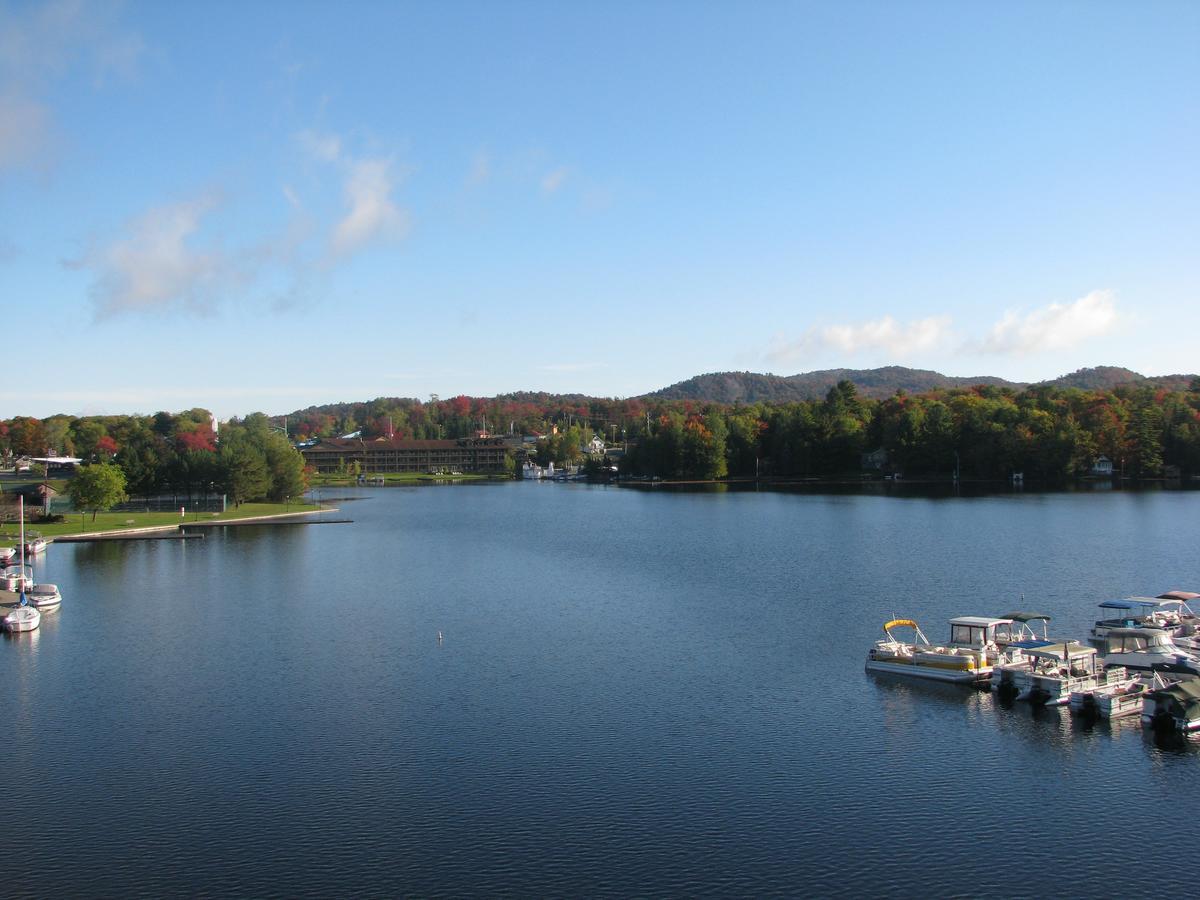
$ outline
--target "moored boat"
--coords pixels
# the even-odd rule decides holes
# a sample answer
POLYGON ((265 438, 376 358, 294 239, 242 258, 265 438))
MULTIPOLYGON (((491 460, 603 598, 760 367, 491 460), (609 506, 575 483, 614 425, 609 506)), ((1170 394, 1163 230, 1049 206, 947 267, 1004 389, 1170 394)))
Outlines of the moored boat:
MULTIPOLYGON (((11 633, 18 633, 32 631, 39 627, 41 615, 37 609, 28 605, 21 605, 9 611, 0 622, 5 630, 11 633)), ((26 599, 22 595, 22 602, 26 599)))
POLYGON ((13 566, 0 573, 0 590, 15 592, 31 587, 33 583, 32 569, 27 566, 13 566))
POLYGON ((1104 668, 1102 681, 1088 689, 1073 690, 1069 696, 1069 705, 1072 712, 1107 719, 1113 719, 1141 713, 1145 696, 1152 684, 1142 677, 1119 666, 1113 666, 1104 668))
POLYGON ((9 566, 17 554, 16 548, 10 547, 0 547, 0 567, 9 566))
POLYGON ((39 536, 34 536, 23 542, 25 556, 31 556, 39 554, 45 551, 48 546, 48 542, 43 538, 39 536))
POLYGON ((19 606, 5 614, 0 621, 0 627, 11 633, 29 632, 38 628, 40 624, 41 614, 38 609, 29 605, 25 590, 25 582, 27 569, 24 559, 25 538, 23 508, 23 497, 19 497, 18 502, 20 526, 20 563, 19 567, 20 589, 20 599, 19 606))
POLYGON ((1177 644, 1165 629, 1143 627, 1109 628, 1102 639, 1094 639, 1106 665, 1118 665, 1137 670, 1200 675, 1200 656, 1177 644))
POLYGON ((1090 690, 1105 681, 1104 669, 1097 664, 1097 649, 1068 641, 1024 649, 1021 658, 993 669, 990 675, 992 689, 1000 693, 1015 694, 1016 699, 1043 705, 1062 705, 1068 703, 1072 692, 1090 690))
POLYGON ((1142 714, 1142 724, 1159 729, 1172 729, 1184 732, 1200 730, 1200 679, 1190 678, 1148 692, 1145 698, 1142 714))
POLYGON ((35 584, 25 592, 29 603, 41 612, 54 611, 60 608, 62 600, 61 594, 56 584, 50 583, 35 584))
POLYGON ((950 619, 951 640, 943 645, 933 645, 913 619, 895 619, 883 624, 885 638, 876 642, 869 652, 866 667, 868 671, 902 675, 967 684, 986 684, 994 666, 1020 655, 1021 650, 1007 650, 997 639, 999 634, 1010 636, 1012 621, 1008 619, 966 616, 950 619), (907 640, 895 634, 893 629, 910 629, 911 637, 907 640))

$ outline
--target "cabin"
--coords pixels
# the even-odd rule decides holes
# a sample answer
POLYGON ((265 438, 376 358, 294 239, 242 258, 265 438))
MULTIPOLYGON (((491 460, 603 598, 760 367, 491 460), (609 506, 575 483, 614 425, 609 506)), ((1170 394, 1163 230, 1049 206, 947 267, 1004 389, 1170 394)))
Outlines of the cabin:
POLYGON ((1090 474, 1096 476, 1111 476, 1113 473, 1113 463, 1108 457, 1101 455, 1095 459, 1089 471, 1090 474))

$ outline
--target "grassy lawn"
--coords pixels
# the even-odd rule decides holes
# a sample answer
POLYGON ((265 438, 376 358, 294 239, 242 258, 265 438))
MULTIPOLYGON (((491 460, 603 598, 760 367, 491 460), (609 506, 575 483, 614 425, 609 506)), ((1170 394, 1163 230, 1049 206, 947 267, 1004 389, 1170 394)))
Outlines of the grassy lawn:
MULTIPOLYGON (((509 476, 492 474, 466 473, 455 475, 441 475, 413 472, 374 474, 367 476, 367 487, 376 483, 375 479, 382 477, 386 485, 428 483, 451 480, 458 481, 486 480, 490 478, 503 478, 509 476)), ((311 477, 311 487, 336 486, 357 486, 356 476, 347 475, 343 476, 334 474, 316 474, 311 477)))
MULTIPOLYGON (((134 511, 98 513, 93 523, 91 512, 66 514, 64 522, 56 524, 26 523, 26 531, 35 531, 46 537, 68 534, 74 534, 175 525, 200 521, 217 521, 316 510, 316 505, 295 503, 245 503, 238 509, 231 505, 225 513, 190 512, 182 519, 178 512, 153 512, 149 513, 134 511)), ((16 542, 18 535, 18 524, 6 523, 0 527, 0 543, 16 542)))

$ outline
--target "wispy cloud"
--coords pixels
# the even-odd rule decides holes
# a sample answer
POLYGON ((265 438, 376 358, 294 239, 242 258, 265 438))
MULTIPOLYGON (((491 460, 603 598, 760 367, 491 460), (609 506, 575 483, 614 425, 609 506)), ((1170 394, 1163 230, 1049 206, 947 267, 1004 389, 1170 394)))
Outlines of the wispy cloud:
POLYGON ((392 159, 358 159, 349 163, 344 192, 347 213, 335 226, 332 239, 332 251, 339 256, 349 254, 375 239, 382 237, 401 238, 407 233, 409 226, 408 216, 394 202, 391 196, 396 184, 392 159))
POLYGON ((476 187, 486 183, 492 178, 492 161, 490 153, 482 149, 476 152, 472 160, 466 181, 467 187, 476 187))
POLYGON ((332 227, 326 259, 327 264, 351 254, 377 239, 399 239, 407 235, 410 225, 410 217, 392 198, 401 179, 393 157, 356 157, 346 152, 343 140, 337 135, 305 131, 298 135, 299 143, 318 161, 338 166, 343 173, 343 214, 332 227))
POLYGON ((1046 307, 1022 314, 1013 310, 1007 311, 1001 320, 994 325, 987 336, 972 347, 980 352, 1009 355, 1026 355, 1038 352, 1066 349, 1111 332, 1120 324, 1120 318, 1114 293, 1110 290, 1096 290, 1070 303, 1052 303, 1046 307))
POLYGON ((899 322, 889 315, 877 319, 851 324, 836 324, 810 329, 799 338, 791 341, 779 340, 767 354, 767 359, 776 363, 794 363, 814 354, 832 351, 848 355, 854 355, 866 352, 881 353, 891 357, 902 358, 944 346, 952 337, 950 316, 934 316, 905 323, 899 322))
POLYGON ((337 135, 320 133, 305 129, 298 134, 297 139, 303 148, 311 155, 318 160, 331 163, 338 161, 341 156, 342 148, 341 139, 337 135))
POLYGON ((90 3, 79 0, 55 0, 44 4, 28 6, 0 5, 0 170, 43 165, 54 147, 57 130, 53 111, 45 99, 52 83, 81 66, 90 71, 95 85, 102 86, 112 77, 131 77, 146 49, 140 35, 121 26, 116 20, 119 9, 115 5, 90 3))
POLYGON ((95 276, 91 292, 98 318, 124 313, 179 309, 195 312, 206 312, 211 306, 214 288, 229 277, 228 262, 216 249, 201 249, 194 240, 203 220, 219 203, 213 193, 193 199, 150 209, 129 223, 123 235, 102 246, 94 248, 81 259, 67 265, 92 271, 95 276))
POLYGON ((51 145, 51 117, 48 107, 15 91, 0 94, 0 171, 32 164, 38 164, 44 161, 47 150, 51 145))
POLYGON ((555 193, 561 189, 567 181, 570 174, 569 168, 565 166, 560 166, 543 175, 540 182, 540 187, 543 193, 550 194, 555 193))

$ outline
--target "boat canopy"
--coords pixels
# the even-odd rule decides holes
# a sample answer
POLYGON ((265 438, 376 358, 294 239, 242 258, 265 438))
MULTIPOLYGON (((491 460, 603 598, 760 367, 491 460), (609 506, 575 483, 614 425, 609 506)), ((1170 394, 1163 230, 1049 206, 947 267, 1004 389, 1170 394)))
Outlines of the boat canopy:
POLYGON ((1157 607, 1159 604, 1157 599, 1133 597, 1130 598, 1106 601, 1099 604, 1100 608, 1108 609, 1127 610, 1142 610, 1149 608, 1157 607))
POLYGON ((1078 659, 1096 655, 1098 651, 1094 647, 1086 646, 1076 643, 1063 643, 1059 642, 1044 647, 1027 650, 1028 655, 1041 658, 1064 660, 1069 659, 1078 659))
POLYGON ((1135 637, 1147 639, 1157 636, 1166 636, 1167 632, 1163 629, 1153 628, 1120 627, 1107 630, 1106 637, 1113 638, 1118 638, 1135 637))
POLYGON ((1012 618, 996 618, 986 617, 967 616, 949 619, 950 625, 960 625, 972 627, 990 627, 1003 624, 1012 624, 1012 618))
POLYGON ((1026 623, 1034 621, 1044 621, 1049 622, 1052 616, 1037 612, 1019 611, 1003 614, 1003 618, 1019 622, 1026 623))
POLYGON ((1165 600, 1171 600, 1185 602, 1200 599, 1200 593, 1178 590, 1172 590, 1159 595, 1156 599, 1165 600))

